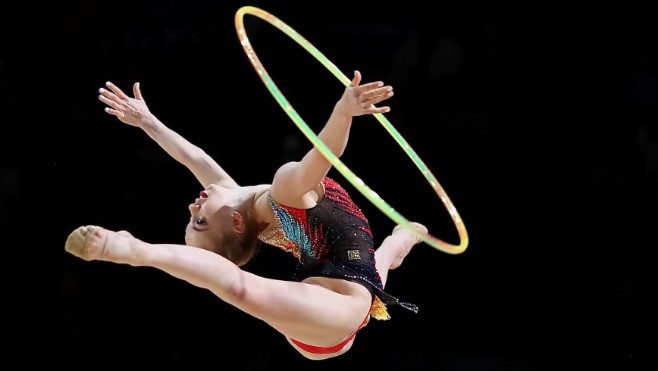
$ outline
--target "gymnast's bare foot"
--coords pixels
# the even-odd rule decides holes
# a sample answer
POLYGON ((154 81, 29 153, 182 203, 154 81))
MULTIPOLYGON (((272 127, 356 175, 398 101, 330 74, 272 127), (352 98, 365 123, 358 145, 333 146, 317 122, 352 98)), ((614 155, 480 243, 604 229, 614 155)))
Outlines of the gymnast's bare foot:
POLYGON ((66 251, 84 260, 89 261, 95 260, 118 261, 129 254, 130 250, 130 245, 129 240, 132 239, 132 235, 125 231, 114 232, 98 226, 89 225, 79 227, 68 236, 65 246, 66 251))
MULTIPOLYGON (((398 236, 399 234, 404 239, 405 243, 403 247, 398 255, 392 262, 389 268, 391 270, 398 268, 402 263, 404 259, 415 245, 420 243, 423 240, 417 236, 402 225, 397 225, 393 230, 392 235, 398 236)), ((422 235, 428 235, 428 229, 423 225, 419 223, 415 222, 410 222, 411 226, 418 232, 422 235)))

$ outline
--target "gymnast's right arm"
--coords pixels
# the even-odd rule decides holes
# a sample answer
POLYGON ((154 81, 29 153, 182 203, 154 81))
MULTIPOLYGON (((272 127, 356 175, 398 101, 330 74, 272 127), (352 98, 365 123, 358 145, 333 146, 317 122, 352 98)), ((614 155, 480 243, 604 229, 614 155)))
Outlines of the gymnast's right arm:
POLYGON ((194 145, 162 123, 156 116, 151 113, 142 96, 138 82, 133 85, 134 98, 127 96, 124 92, 111 82, 106 82, 107 89, 99 88, 99 99, 108 106, 104 109, 107 113, 115 116, 122 122, 142 129, 162 148, 173 158, 188 168, 205 188, 211 184, 217 184, 227 188, 234 188, 239 186, 231 176, 206 153, 200 148, 194 145))

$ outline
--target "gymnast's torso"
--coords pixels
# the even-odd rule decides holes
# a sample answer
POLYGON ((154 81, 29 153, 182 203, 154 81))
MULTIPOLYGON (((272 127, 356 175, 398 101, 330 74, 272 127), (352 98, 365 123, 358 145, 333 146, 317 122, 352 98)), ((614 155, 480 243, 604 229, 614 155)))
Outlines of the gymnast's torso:
POLYGON ((398 300, 383 291, 383 286, 375 265, 374 246, 373 237, 368 220, 339 183, 326 176, 321 183, 321 188, 316 191, 318 195, 317 202, 311 207, 303 209, 283 205, 276 201, 268 191, 267 200, 274 214, 274 222, 258 235, 262 242, 282 249, 290 253, 299 261, 294 276, 294 280, 301 281, 319 277, 336 278, 358 283, 366 287, 371 294, 373 302, 371 313, 377 319, 389 318, 383 303, 399 304, 398 300))

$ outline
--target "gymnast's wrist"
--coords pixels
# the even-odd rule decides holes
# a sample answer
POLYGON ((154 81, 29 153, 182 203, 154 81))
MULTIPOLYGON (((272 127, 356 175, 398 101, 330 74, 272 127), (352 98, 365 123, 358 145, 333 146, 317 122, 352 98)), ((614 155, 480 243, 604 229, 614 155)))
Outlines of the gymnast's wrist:
POLYGON ((166 128, 164 124, 160 121, 152 114, 147 114, 141 121, 140 127, 148 133, 155 133, 161 131, 166 128))
POLYGON ((345 108, 344 104, 340 101, 339 100, 334 107, 333 114, 335 117, 343 119, 349 121, 347 122, 351 122, 353 115, 349 113, 349 109, 345 108))

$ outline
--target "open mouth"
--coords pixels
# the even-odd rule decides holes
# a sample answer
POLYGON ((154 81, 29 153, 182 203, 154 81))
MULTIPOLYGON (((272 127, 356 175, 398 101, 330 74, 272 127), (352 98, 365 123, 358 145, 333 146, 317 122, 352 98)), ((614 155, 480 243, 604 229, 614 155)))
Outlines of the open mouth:
POLYGON ((199 195, 202 198, 208 198, 208 195, 206 191, 201 191, 199 195))

